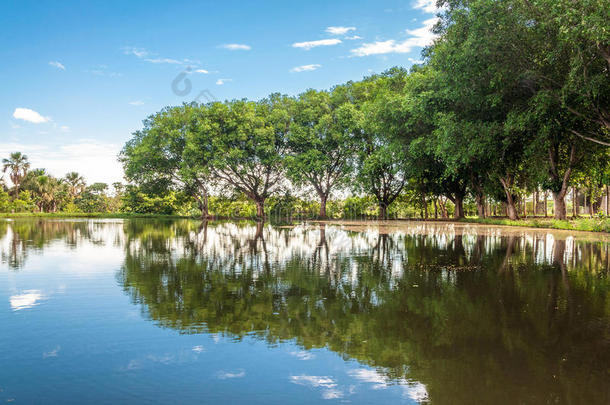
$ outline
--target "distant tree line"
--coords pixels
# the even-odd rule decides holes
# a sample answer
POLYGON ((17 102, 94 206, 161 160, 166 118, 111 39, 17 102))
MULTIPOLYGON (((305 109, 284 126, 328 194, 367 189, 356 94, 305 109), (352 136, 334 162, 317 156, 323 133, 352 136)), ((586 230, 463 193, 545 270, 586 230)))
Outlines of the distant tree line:
POLYGON ((100 212, 118 212, 121 207, 121 197, 122 187, 121 183, 114 183, 115 194, 110 196, 108 184, 99 182, 87 185, 83 176, 75 172, 68 173, 62 178, 54 177, 44 169, 36 169, 30 170, 30 163, 27 156, 19 152, 15 152, 2 160, 3 172, 8 174, 12 187, 7 187, 6 183, 0 183, 0 212, 65 212, 72 213, 83 212, 87 213, 100 212))
POLYGON ((358 81, 338 85, 327 91, 309 90, 295 97, 273 94, 260 101, 239 100, 168 107, 146 119, 143 130, 135 132, 120 154, 127 179, 152 194, 162 194, 170 190, 183 192, 196 201, 204 217, 208 215, 211 195, 245 196, 256 205, 256 216, 263 217, 267 200, 275 195, 317 196, 320 217, 327 217, 327 205, 332 195, 371 196, 376 201, 378 217, 387 218, 389 207, 402 198, 428 216, 433 206, 437 216, 446 217, 451 210, 456 218, 465 216, 464 203, 472 200, 480 217, 505 214, 513 220, 524 214, 533 214, 548 213, 547 198, 551 195, 555 219, 567 218, 566 197, 570 196, 574 216, 581 205, 589 213, 607 211, 610 162, 610 8, 607 0, 561 1, 552 0, 454 1, 438 1, 442 9, 435 31, 439 39, 424 51, 425 62, 410 69, 394 68, 358 81))

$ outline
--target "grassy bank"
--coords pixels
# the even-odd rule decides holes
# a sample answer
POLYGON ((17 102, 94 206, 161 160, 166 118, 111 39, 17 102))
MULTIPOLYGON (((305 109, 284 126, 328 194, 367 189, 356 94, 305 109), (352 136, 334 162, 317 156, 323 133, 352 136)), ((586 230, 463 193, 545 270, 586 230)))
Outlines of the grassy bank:
POLYGON ((122 218, 126 219, 133 218, 167 218, 169 219, 192 218, 187 216, 156 214, 117 213, 69 213, 65 212, 51 213, 35 213, 26 212, 22 213, 0 213, 0 218, 122 218))
MULTIPOLYGON (((582 231, 597 232, 605 232, 610 233, 610 218, 581 218, 565 220, 556 220, 552 218, 531 218, 516 220, 511 220, 504 218, 487 218, 483 219, 472 217, 459 220, 459 222, 474 223, 492 225, 500 225, 539 228, 582 231)), ((120 218, 124 219, 137 218, 180 219, 198 218, 185 216, 156 214, 116 213, 68 213, 60 212, 58 213, 0 213, 0 218, 111 218, 120 218)), ((220 220, 229 218, 216 218, 220 220)), ((272 224, 274 220, 269 219, 272 224)), ((236 217, 232 220, 238 220, 236 217)))
POLYGON ((464 222, 494 225, 502 225, 541 228, 584 231, 599 232, 610 232, 610 218, 582 218, 563 220, 558 220, 551 218, 529 218, 517 220, 512 220, 501 218, 487 218, 483 219, 477 218, 466 218, 459 221, 464 222))

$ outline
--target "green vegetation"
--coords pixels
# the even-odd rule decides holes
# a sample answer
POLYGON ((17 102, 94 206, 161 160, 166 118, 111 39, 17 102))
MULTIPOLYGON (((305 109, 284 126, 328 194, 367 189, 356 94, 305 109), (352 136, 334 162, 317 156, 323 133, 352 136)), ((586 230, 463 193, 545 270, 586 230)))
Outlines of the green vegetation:
POLYGON ((112 193, 101 183, 89 185, 75 172, 59 180, 39 169, 30 171, 27 157, 16 152, 3 162, 6 171, 13 186, 0 192, 0 212, 115 212, 196 216, 247 217, 282 216, 293 218, 398 218, 418 216, 424 218, 462 218, 474 214, 480 218, 505 216, 514 221, 524 217, 552 215, 557 222, 537 219, 527 225, 597 229, 608 229, 600 220, 565 222, 568 217, 609 215, 610 207, 610 54, 610 8, 606 0, 507 0, 446 1, 435 30, 439 39, 424 51, 424 62, 408 71, 398 67, 357 81, 340 84, 327 91, 309 90, 295 97, 273 94, 259 101, 238 100, 168 107, 146 119, 142 130, 135 132, 120 154, 128 185, 114 184, 112 193))
POLYGON ((494 225, 500 225, 555 229, 584 231, 605 232, 610 232, 610 218, 600 217, 598 218, 581 218, 569 220, 558 220, 550 218, 540 218, 513 220, 502 218, 464 218, 460 221, 494 225))

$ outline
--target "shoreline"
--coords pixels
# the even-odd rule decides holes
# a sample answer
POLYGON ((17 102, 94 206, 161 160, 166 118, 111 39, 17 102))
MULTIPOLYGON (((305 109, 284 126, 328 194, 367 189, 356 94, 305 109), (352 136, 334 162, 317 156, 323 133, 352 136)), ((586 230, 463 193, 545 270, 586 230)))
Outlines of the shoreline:
MULTIPOLYGON (((370 219, 293 219, 287 218, 278 220, 277 222, 285 221, 290 222, 300 221, 322 223, 338 223, 359 225, 368 224, 383 224, 388 225, 408 222, 435 223, 475 224, 508 227, 573 231, 595 233, 606 235, 610 234, 610 218, 582 218, 563 220, 556 220, 552 218, 533 217, 513 221, 506 218, 490 218, 434 219, 405 218, 384 220, 370 219)), ((185 219, 202 220, 198 217, 190 216, 154 214, 118 213, 0 213, 0 219, 39 218, 49 218, 76 219, 80 218, 133 219, 185 219)), ((232 220, 239 221, 256 219, 250 218, 231 218, 216 217, 208 219, 211 221, 220 220, 232 220)), ((274 219, 268 222, 275 223, 274 219)))

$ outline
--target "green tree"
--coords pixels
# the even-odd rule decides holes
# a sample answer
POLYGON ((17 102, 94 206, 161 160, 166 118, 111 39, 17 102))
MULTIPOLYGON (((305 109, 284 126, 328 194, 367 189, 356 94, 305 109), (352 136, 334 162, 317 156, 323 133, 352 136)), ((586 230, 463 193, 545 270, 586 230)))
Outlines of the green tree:
POLYGON ((26 155, 25 155, 20 152, 15 152, 10 154, 9 158, 4 158, 2 162, 3 162, 3 172, 9 172, 9 177, 14 186, 14 197, 15 199, 19 198, 19 188, 23 180, 27 174, 30 164, 26 155))
POLYGON ((357 113, 353 105, 339 100, 333 100, 331 93, 324 91, 309 90, 299 96, 292 109, 292 121, 288 135, 288 145, 289 151, 286 157, 287 173, 294 184, 299 185, 307 184, 315 189, 320 201, 320 209, 319 216, 324 219, 327 215, 326 208, 327 202, 332 192, 336 188, 345 186, 348 181, 353 161, 354 143, 353 130, 357 113))

